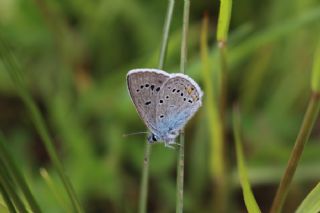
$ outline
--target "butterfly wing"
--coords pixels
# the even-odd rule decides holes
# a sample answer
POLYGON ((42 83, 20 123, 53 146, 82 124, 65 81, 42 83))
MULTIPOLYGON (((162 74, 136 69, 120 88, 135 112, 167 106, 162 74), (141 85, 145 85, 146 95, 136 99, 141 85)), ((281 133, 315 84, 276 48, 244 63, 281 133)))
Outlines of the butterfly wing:
POLYGON ((202 103, 202 97, 203 93, 197 83, 189 77, 185 75, 181 74, 175 74, 162 85, 160 91, 158 99, 157 97, 158 102, 156 108, 156 119, 157 127, 162 130, 162 134, 167 133, 172 130, 176 131, 181 130, 188 121, 195 113, 198 110, 202 103))
POLYGON ((149 129, 153 132, 157 132, 156 121, 155 117, 156 113, 156 99, 162 85, 170 76, 169 74, 163 71, 155 69, 135 69, 128 72, 127 77, 127 83, 129 92, 132 100, 137 110, 139 115, 149 129))

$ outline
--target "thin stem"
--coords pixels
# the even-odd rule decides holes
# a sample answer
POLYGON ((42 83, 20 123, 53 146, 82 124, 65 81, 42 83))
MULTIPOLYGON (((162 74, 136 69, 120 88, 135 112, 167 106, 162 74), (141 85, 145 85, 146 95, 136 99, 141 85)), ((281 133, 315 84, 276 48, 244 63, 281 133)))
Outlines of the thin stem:
POLYGON ((188 48, 187 43, 188 37, 189 23, 189 19, 190 1, 188 0, 184 0, 184 4, 183 19, 183 25, 182 38, 181 49, 180 68, 180 72, 185 73, 187 62, 187 52, 188 48))
POLYGON ((36 105, 26 87, 25 82, 22 77, 22 72, 16 59, 14 55, 7 46, 3 40, 0 40, 0 57, 4 59, 3 61, 17 89, 18 93, 29 111, 33 122, 37 130, 43 141, 53 165, 57 171, 60 178, 63 183, 71 202, 75 212, 82 212, 82 209, 78 200, 75 192, 71 183, 69 179, 66 175, 63 168, 62 164, 59 158, 52 141, 49 135, 48 129, 40 112, 40 111, 36 105))
POLYGON ((5 145, 3 139, 0 134, 0 156, 5 165, 10 171, 8 172, 12 173, 12 175, 15 180, 15 181, 19 186, 24 194, 25 197, 28 202, 30 207, 33 212, 38 213, 36 212, 41 212, 40 208, 31 192, 31 191, 24 178, 22 174, 19 170, 16 163, 14 161, 11 154, 10 154, 5 145))
POLYGON ((308 107, 301 127, 298 135, 293 149, 284 174, 280 183, 270 212, 273 213, 277 213, 281 212, 284 203, 291 183, 295 172, 299 162, 305 145, 308 140, 313 127, 318 115, 320 104, 320 93, 313 92, 309 101, 308 107))
POLYGON ((214 154, 216 157, 217 165, 215 173, 216 189, 216 201, 215 205, 216 205, 219 212, 227 212, 227 198, 228 194, 227 173, 226 175, 228 164, 227 160, 225 156, 226 150, 226 122, 227 100, 227 78, 228 68, 227 64, 226 41, 218 41, 219 55, 220 60, 221 76, 220 82, 219 101, 220 107, 219 105, 221 132, 221 141, 217 141, 215 145, 216 150, 215 150, 214 154))
POLYGON ((177 180, 176 199, 176 203, 177 201, 176 208, 176 213, 182 213, 183 211, 183 202, 184 194, 183 196, 184 190, 184 146, 185 140, 184 133, 181 133, 180 139, 179 154, 177 165, 177 180))
POLYGON ((16 190, 11 178, 10 174, 9 174, 8 170, 2 161, 1 159, 0 164, 0 172, 1 170, 0 177, 0 183, 3 187, 5 191, 6 191, 19 212, 27 213, 26 207, 17 193, 17 190, 16 190))
POLYGON ((214 176, 217 188, 216 189, 216 201, 215 205, 217 206, 218 212, 227 212, 228 187, 227 180, 227 169, 228 164, 227 160, 225 156, 226 148, 226 134, 227 124, 226 120, 227 102, 227 75, 228 71, 227 56, 226 44, 228 40, 228 33, 230 24, 232 7, 232 0, 220 0, 220 6, 218 22, 217 31, 217 39, 219 51, 221 73, 219 97, 220 105, 219 110, 220 114, 220 118, 222 137, 221 135, 222 140, 216 142, 216 149, 213 155, 216 155, 216 167, 214 172, 216 176, 214 176))
POLYGON ((227 74, 228 70, 227 63, 226 44, 224 41, 219 41, 218 47, 219 47, 220 62, 221 72, 221 83, 220 100, 220 107, 221 119, 223 123, 225 120, 226 111, 227 101, 227 74))
POLYGON ((147 142, 144 155, 144 161, 142 173, 142 177, 140 191, 139 211, 140 213, 144 213, 146 212, 147 204, 148 186, 149 165, 149 164, 151 149, 151 144, 147 142))
MULTIPOLYGON (((177 179, 176 200, 176 213, 183 213, 184 185, 184 146, 185 142, 184 129, 183 131, 182 129, 180 138, 179 155, 177 165, 177 179)), ((188 0, 184 0, 183 22, 182 37, 181 48, 180 69, 180 73, 185 73, 186 69, 187 61, 187 52, 188 48, 187 43, 188 39, 189 21, 190 1, 188 0)))
POLYGON ((208 19, 207 15, 204 16, 201 34, 201 56, 203 68, 203 76, 204 86, 206 93, 205 106, 207 111, 208 121, 208 127, 210 134, 211 139, 210 148, 211 149, 210 162, 212 162, 211 167, 211 171, 214 178, 216 195, 214 205, 221 213, 222 211, 219 210, 223 209, 224 197, 224 189, 222 181, 224 181, 224 163, 223 159, 222 146, 224 141, 223 132, 223 126, 219 105, 217 101, 215 89, 214 84, 210 70, 208 52, 208 40, 207 36, 208 32, 208 19))
MULTIPOLYGON (((142 173, 141 185, 140 189, 139 208, 139 213, 145 213, 147 208, 148 183, 149 177, 149 167, 150 157, 152 149, 152 145, 147 142, 146 144, 144 156, 144 161, 142 173)), ((172 18, 174 7, 175 0, 168 0, 168 5, 163 31, 161 46, 160 50, 159 63, 158 67, 159 69, 163 69, 165 62, 165 58, 167 50, 168 42, 169 35, 172 18)))
POLYGON ((0 183, 0 191, 5 202, 10 213, 14 213, 18 212, 16 211, 13 203, 12 202, 8 193, 2 185, 2 183, 0 183))
POLYGON ((167 13, 164 26, 163 29, 162 45, 161 45, 159 61, 159 69, 163 69, 165 62, 165 58, 167 50, 169 34, 171 25, 173 12, 175 0, 168 0, 168 4, 167 13))

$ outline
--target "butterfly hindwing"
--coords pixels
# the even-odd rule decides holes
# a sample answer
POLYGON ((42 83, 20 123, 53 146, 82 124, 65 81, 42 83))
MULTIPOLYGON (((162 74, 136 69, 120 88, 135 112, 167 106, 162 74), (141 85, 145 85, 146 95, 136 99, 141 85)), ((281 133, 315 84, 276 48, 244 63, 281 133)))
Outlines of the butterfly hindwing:
POLYGON ((151 131, 156 132, 157 128, 155 114, 156 116, 156 102, 160 88, 167 79, 169 79, 170 75, 160 70, 154 69, 136 69, 130 71, 127 75, 127 83, 129 92, 132 100, 137 110, 139 115, 145 123, 146 125, 151 131))
POLYGON ((162 132, 167 132, 172 130, 176 131, 181 130, 188 121, 195 113, 201 105, 202 92, 200 88, 197 83, 187 76, 182 74, 173 74, 162 86, 158 95, 156 106, 156 120, 157 128, 162 130, 162 132))

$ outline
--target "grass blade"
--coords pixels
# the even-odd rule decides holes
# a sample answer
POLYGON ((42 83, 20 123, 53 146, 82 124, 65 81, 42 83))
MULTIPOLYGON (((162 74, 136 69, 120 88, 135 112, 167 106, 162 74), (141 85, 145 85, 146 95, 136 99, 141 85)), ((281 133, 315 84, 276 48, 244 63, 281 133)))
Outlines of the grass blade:
POLYGON ((232 0, 221 0, 220 3, 220 8, 218 20, 217 39, 220 43, 221 40, 223 42, 227 40, 230 22, 231 17, 232 5, 232 0))
POLYGON ((16 163, 14 161, 11 154, 10 154, 5 145, 3 137, 2 138, 0 134, 0 153, 1 159, 9 170, 10 174, 11 173, 13 178, 22 191, 32 211, 36 213, 41 212, 40 208, 31 192, 31 191, 25 180, 25 179, 22 174, 19 170, 16 163))
POLYGON ((9 195, 5 188, 3 186, 1 182, 0 184, 0 191, 8 209, 10 213, 15 213, 17 212, 12 201, 11 200, 9 195))
MULTIPOLYGON (((201 56, 201 60, 203 75, 204 86, 206 93, 204 104, 205 104, 208 121, 208 128, 210 133, 210 137, 211 167, 211 171, 217 185, 216 189, 217 191, 216 195, 221 195, 224 189, 221 185, 219 180, 223 180, 224 171, 223 153, 221 152, 224 139, 223 138, 223 129, 220 115, 219 114, 219 106, 216 95, 218 92, 214 90, 219 87, 214 87, 215 83, 210 72, 210 67, 208 53, 208 17, 209 16, 205 15, 203 21, 201 31, 200 46, 201 56)), ((220 201, 226 196, 216 196, 216 206, 222 205, 224 201, 220 201)))
MULTIPOLYGON (((176 213, 182 213, 183 211, 184 193, 184 163, 185 141, 184 130, 182 130, 181 133, 180 138, 179 149, 177 167, 177 178, 176 199, 176 213)), ((182 35, 181 47, 180 62, 180 72, 185 74, 187 62, 187 54, 188 48, 187 43, 188 39, 189 21, 190 5, 190 1, 188 0, 184 0, 183 20, 182 35)))
POLYGON ((319 39, 316 51, 314 57, 314 61, 312 73, 311 86, 312 90, 316 92, 320 92, 320 41, 319 39))
POLYGON ((151 151, 151 144, 147 142, 146 144, 144 156, 144 160, 142 174, 141 184, 140 188, 139 207, 139 213, 145 213, 147 208, 147 204, 148 186, 149 166, 150 157, 151 151))
POLYGON ((0 184, 3 188, 6 193, 7 191, 7 193, 14 204, 15 207, 17 208, 18 212, 26 213, 27 211, 25 206, 22 200, 19 196, 17 192, 16 188, 13 182, 12 183, 12 178, 9 172, 7 167, 4 164, 1 158, 0 163, 0 172, 1 170, 0 177, 0 184))
MULTIPOLYGON (((146 144, 144 156, 144 161, 142 173, 141 186, 140 190, 139 207, 139 213, 145 213, 147 208, 148 183, 149 175, 149 165, 152 145, 151 144, 147 142, 146 144)), ((163 69, 165 62, 166 54, 168 45, 168 41, 172 18, 174 7, 175 0, 168 0, 168 5, 166 17, 164 25, 162 39, 160 52, 159 61, 159 69, 163 69)))
POLYGON ((315 122, 318 117, 320 105, 320 93, 319 88, 320 76, 319 74, 320 70, 319 61, 318 63, 319 58, 316 58, 320 55, 319 46, 316 52, 314 60, 315 60, 314 65, 312 72, 311 86, 312 90, 308 105, 307 110, 304 116, 303 122, 300 129, 293 148, 288 162, 287 167, 278 187, 272 206, 271 211, 272 213, 276 213, 281 212, 284 203, 290 186, 297 167, 304 149, 305 145, 309 139, 312 130, 314 126, 315 122))
POLYGON ((235 140, 236 149, 238 172, 243 193, 243 195, 246 207, 248 212, 251 213, 256 213, 261 212, 261 211, 255 199, 253 192, 252 192, 247 172, 247 168, 245 164, 245 161, 243 153, 240 130, 240 118, 239 111, 235 108, 234 107, 233 116, 233 128, 235 140))
POLYGON ((225 158, 226 148, 226 131, 227 127, 226 116, 227 109, 228 87, 228 59, 227 50, 228 34, 231 17, 232 5, 232 0, 221 0, 220 5, 218 21, 217 30, 217 39, 219 52, 220 68, 220 81, 219 83, 220 87, 218 92, 219 96, 218 98, 219 102, 219 113, 222 132, 221 136, 222 140, 216 142, 216 148, 212 154, 217 156, 214 163, 212 164, 216 164, 217 166, 213 168, 214 177, 217 185, 216 202, 217 207, 219 212, 227 212, 228 204, 228 196, 229 192, 228 185, 227 172, 228 164, 226 156, 225 158))
POLYGON ((33 122, 39 134, 40 135, 52 162, 60 177, 69 196, 71 202, 74 208, 74 212, 83 212, 79 201, 69 179, 68 178, 65 173, 61 162, 55 149, 52 141, 49 135, 48 129, 40 112, 28 91, 22 76, 23 76, 19 64, 10 49, 2 39, 0 41, 0 58, 2 59, 5 66, 15 85, 20 96, 30 113, 33 122))
POLYGON ((320 183, 318 183, 314 189, 310 192, 300 205, 297 210, 296 213, 316 213, 320 211, 320 201, 319 203, 320 197, 320 183))
POLYGON ((64 197, 61 196, 61 190, 58 189, 60 189, 54 182, 45 168, 41 168, 40 170, 40 174, 42 178, 43 178, 49 189, 52 193, 58 202, 64 210, 66 212, 72 212, 72 211, 65 201, 64 197))

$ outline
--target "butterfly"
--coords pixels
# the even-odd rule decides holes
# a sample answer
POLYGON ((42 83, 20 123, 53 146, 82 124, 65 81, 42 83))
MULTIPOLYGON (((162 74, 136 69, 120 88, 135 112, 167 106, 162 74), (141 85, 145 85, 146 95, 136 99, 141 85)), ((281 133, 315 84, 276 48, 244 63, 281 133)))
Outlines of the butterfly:
POLYGON ((179 73, 174 73, 170 74, 162 70, 156 69, 147 69, 134 69, 129 71, 127 75, 127 84, 129 93, 139 115, 151 132, 147 138, 149 143, 160 142, 164 142, 166 147, 171 147, 175 144, 175 139, 179 134, 181 130, 202 105, 202 99, 203 93, 197 83, 187 75, 179 73))

